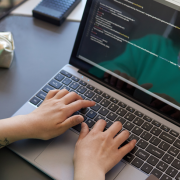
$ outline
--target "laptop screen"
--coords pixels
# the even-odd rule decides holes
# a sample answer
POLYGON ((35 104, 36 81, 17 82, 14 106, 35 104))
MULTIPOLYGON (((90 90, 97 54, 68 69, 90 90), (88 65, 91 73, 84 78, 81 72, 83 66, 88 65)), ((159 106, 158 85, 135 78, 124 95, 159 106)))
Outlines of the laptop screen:
POLYGON ((107 83, 120 91, 124 91, 132 97, 138 100, 161 113, 173 119, 180 120, 180 55, 180 0, 92 0, 86 20, 84 24, 84 28, 76 55, 82 61, 86 62, 86 71, 101 80, 107 83))

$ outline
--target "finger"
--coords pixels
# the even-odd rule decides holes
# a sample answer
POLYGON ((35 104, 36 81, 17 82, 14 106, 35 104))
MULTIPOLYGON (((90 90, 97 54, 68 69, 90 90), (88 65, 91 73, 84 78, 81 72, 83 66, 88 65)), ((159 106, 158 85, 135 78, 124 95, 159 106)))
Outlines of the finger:
POLYGON ((69 93, 69 91, 65 89, 61 90, 54 96, 54 98, 59 99, 60 99, 65 96, 65 95, 69 93))
POLYGON ((170 116, 172 117, 179 120, 180 118, 180 112, 178 111, 177 111, 170 116))
POLYGON ((84 118, 80 115, 76 115, 72 116, 65 120, 64 122, 60 123, 61 129, 63 126, 64 132, 70 128, 79 124, 84 121, 84 118))
POLYGON ((52 98, 61 90, 50 90, 46 96, 45 100, 47 100, 52 98))
POLYGON ((151 89, 153 86, 153 84, 151 83, 147 83, 143 84, 140 86, 147 90, 151 89))
POLYGON ((105 72, 104 74, 104 78, 107 78, 111 75, 109 73, 105 72))
POLYGON ((96 124, 94 126, 92 131, 101 131, 102 132, 105 128, 106 124, 107 124, 105 120, 98 120, 96 124))
POLYGON ((170 105, 166 105, 160 109, 160 111, 168 113, 168 112, 173 111, 174 107, 171 107, 170 105))
POLYGON ((95 102, 94 101, 84 100, 78 100, 74 102, 73 102, 66 106, 67 112, 67 116, 69 116, 73 114, 75 112, 83 108, 91 107, 95 105, 95 102))
POLYGON ((128 154, 131 150, 132 152, 133 147, 134 148, 137 141, 135 140, 130 141, 129 143, 122 147, 118 150, 119 156, 120 161, 126 154, 128 154))
MULTIPOLYGON (((112 75, 110 80, 110 84, 114 86, 115 86, 118 79, 118 78, 112 75)), ((119 70, 115 70, 114 73, 116 73, 118 75, 122 74, 121 73, 119 70)))
POLYGON ((82 121, 81 127, 81 131, 79 136, 78 141, 82 139, 89 133, 89 129, 87 124, 83 122, 82 121))
POLYGON ((165 103, 157 99, 155 99, 151 104, 151 106, 158 108, 162 106, 162 105, 165 103))
POLYGON ((126 130, 123 131, 114 138, 115 143, 117 147, 117 148, 125 141, 129 138, 130 133, 126 130))
POLYGON ((122 125, 120 121, 117 121, 111 125, 106 131, 105 133, 106 133, 111 137, 113 138, 122 128, 122 125))
POLYGON ((74 92, 71 92, 69 93, 62 98, 62 100, 66 105, 78 100, 82 100, 82 97, 78 95, 78 94, 74 92))

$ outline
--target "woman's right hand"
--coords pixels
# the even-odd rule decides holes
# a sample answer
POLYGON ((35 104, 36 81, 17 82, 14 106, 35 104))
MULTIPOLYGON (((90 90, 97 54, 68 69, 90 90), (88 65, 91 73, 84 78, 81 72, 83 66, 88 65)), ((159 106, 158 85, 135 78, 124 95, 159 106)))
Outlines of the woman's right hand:
POLYGON ((105 174, 112 168, 128 153, 135 147, 136 141, 137 140, 133 140, 119 149, 119 147, 124 141, 128 139, 130 133, 126 130, 117 135, 117 134, 121 129, 123 125, 119 122, 115 122, 108 130, 104 131, 106 125, 106 121, 100 119, 95 125, 93 129, 89 133, 89 129, 86 123, 82 123, 82 126, 79 138, 75 146, 74 159, 75 176, 74 180, 105 180, 105 174))

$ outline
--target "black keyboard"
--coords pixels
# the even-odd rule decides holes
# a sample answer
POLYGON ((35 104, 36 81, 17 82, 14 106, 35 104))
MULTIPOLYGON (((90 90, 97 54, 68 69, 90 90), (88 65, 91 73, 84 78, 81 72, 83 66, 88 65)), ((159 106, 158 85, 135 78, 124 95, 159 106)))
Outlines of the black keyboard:
MULTIPOLYGON (((124 158, 127 162, 138 168, 147 174, 152 174, 161 180, 170 180, 174 179, 179 180, 180 178, 180 137, 178 133, 166 126, 153 119, 122 102, 98 89, 63 70, 60 72, 41 89, 30 101, 34 105, 38 107, 40 106, 49 91, 55 89, 67 89, 69 92, 73 91, 80 95, 84 99, 92 100, 96 102, 96 105, 92 107, 84 109, 74 113, 73 115, 79 114, 83 116, 85 121, 90 129, 92 129, 94 125, 99 119, 103 119, 107 121, 106 130, 116 121, 120 121, 123 125, 122 130, 126 129, 130 132, 130 136, 127 141, 124 142, 122 146, 124 145, 133 139, 136 139, 137 141, 136 147, 128 154, 124 158)), ((81 128, 80 124, 73 127, 74 131, 80 132, 81 128)))

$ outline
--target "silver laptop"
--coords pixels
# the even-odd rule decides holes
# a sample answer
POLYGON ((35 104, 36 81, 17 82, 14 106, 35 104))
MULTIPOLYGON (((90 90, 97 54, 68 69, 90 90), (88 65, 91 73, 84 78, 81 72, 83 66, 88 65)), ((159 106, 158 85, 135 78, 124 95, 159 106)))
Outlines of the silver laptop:
MULTIPOLYGON (((123 129, 130 130, 130 137, 122 146, 132 139, 137 139, 137 146, 127 155, 110 171, 106 175, 106 180, 145 180, 151 173, 161 180, 180 179, 180 137, 179 133, 180 107, 180 83, 179 79, 180 75, 180 15, 179 11, 180 3, 178 0, 135 0, 131 1, 127 0, 87 0, 87 2, 82 20, 79 29, 72 54, 70 59, 70 63, 61 69, 17 111, 14 115, 25 114, 29 113, 40 106, 48 92, 53 89, 61 89, 65 88, 70 91, 74 91, 80 95, 85 99, 96 101, 96 106, 89 108, 80 110, 74 114, 82 114, 90 130, 99 119, 104 119, 107 121, 106 130, 116 121, 120 121, 123 125, 123 129)), ((77 125, 62 135, 49 141, 33 140, 24 140, 13 143, 8 147, 13 151, 42 171, 54 179, 69 180, 73 180, 73 155, 74 149, 80 130, 80 125, 77 125)))

